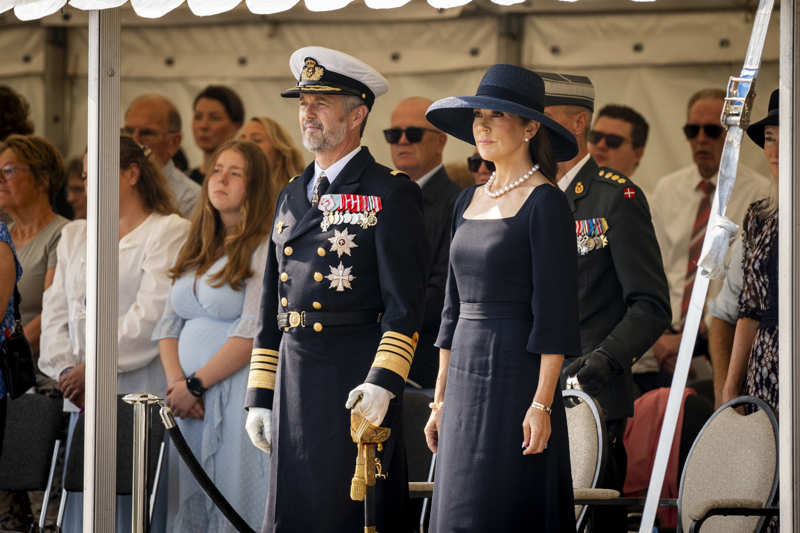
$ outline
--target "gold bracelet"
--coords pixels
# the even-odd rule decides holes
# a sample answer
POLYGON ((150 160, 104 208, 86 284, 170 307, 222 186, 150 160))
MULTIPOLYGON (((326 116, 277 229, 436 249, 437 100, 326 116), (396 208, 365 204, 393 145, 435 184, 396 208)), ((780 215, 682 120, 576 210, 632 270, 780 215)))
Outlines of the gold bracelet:
POLYGON ((532 408, 538 409, 545 412, 546 414, 550 415, 551 413, 551 407, 549 407, 536 401, 533 401, 531 405, 532 408))
POLYGON ((433 402, 429 403, 429 408, 432 410, 439 410, 443 408, 443 401, 441 402, 433 402))

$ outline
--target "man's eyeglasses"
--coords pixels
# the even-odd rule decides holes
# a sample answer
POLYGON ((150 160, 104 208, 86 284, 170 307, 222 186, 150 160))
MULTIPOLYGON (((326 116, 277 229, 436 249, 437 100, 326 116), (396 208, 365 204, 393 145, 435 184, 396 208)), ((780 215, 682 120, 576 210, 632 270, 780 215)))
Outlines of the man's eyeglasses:
POLYGON ((172 133, 179 133, 175 131, 170 131, 162 132, 162 131, 149 128, 122 127, 121 130, 121 134, 136 139, 140 144, 149 145, 157 141, 161 136, 172 133))
POLYGON ((587 138, 589 143, 597 145, 601 140, 605 139, 605 143, 608 148, 615 149, 620 147, 627 139, 619 135, 601 132, 596 130, 590 130, 587 138))
POLYGON ((490 172, 495 172, 495 167, 494 162, 482 159, 478 154, 474 154, 467 158, 467 165, 469 170, 474 173, 479 171, 482 164, 485 164, 487 168, 490 172))
POLYGON ((0 179, 2 182, 6 182, 14 178, 16 174, 20 171, 25 170, 29 170, 30 167, 24 166, 17 166, 7 165, 0 168, 0 179))
POLYGON ((693 139, 697 137, 701 129, 701 127, 706 136, 712 139, 718 139, 724 131, 722 126, 718 124, 687 124, 683 126, 683 131, 687 139, 693 139))
POLYGON ((383 130, 386 141, 390 144, 397 144, 403 135, 404 133, 408 142, 412 144, 417 143, 421 141, 425 131, 437 131, 432 129, 420 127, 410 127, 406 128, 391 128, 383 130))

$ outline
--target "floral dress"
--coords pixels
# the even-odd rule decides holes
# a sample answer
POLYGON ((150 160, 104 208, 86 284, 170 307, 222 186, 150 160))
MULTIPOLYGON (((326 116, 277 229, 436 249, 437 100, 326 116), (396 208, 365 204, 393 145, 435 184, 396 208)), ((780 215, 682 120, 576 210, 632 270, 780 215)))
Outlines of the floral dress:
MULTIPOLYGON (((6 337, 6 331, 11 332, 15 326, 14 309, 14 296, 13 293, 4 312, 0 326, 0 342, 4 341, 6 337)), ((18 260, 10 233, 6 225, 0 221, 0 242, 6 243, 11 249, 15 264, 16 272, 16 282, 18 282, 22 274, 22 269, 18 260)), ((1 372, 0 374, 0 399, 4 398, 7 393, 5 382, 1 372)))
POLYGON ((753 319, 759 323, 747 367, 745 387, 745 393, 760 398, 777 411, 778 405, 778 222, 777 211, 768 200, 764 199, 751 204, 746 214, 744 222, 744 246, 743 261, 744 283, 739 302, 739 317, 753 319))

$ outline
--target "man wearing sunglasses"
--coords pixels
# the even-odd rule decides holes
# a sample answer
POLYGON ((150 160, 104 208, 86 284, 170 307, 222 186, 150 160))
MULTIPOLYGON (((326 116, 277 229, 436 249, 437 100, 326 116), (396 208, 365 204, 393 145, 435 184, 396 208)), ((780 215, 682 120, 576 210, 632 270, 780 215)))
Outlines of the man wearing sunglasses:
POLYGON ((434 387, 438 369, 438 349, 433 346, 438 333, 444 299, 445 282, 447 278, 452 208, 461 188, 450 180, 442 163, 442 155, 448 137, 427 121, 424 113, 433 101, 422 97, 410 97, 400 102, 392 113, 390 127, 383 132, 386 140, 389 144, 394 166, 408 175, 422 189, 425 235, 429 248, 428 275, 425 292, 425 307, 420 338, 409 376, 409 384, 427 388, 434 387))
POLYGON ((200 186, 189 178, 176 167, 172 159, 180 148, 182 139, 181 128, 181 117, 173 103, 160 95, 146 94, 135 98, 128 108, 123 118, 122 133, 131 137, 141 145, 149 147, 165 178, 181 215, 189 218, 200 194, 200 186))
POLYGON ((649 130, 649 126, 644 117, 630 107, 622 105, 608 105, 600 110, 593 126, 588 135, 588 146, 589 152, 599 166, 609 167, 629 177, 633 175, 643 156, 649 130))
MULTIPOLYGON (((622 491, 628 462, 623 442, 627 418, 633 415, 633 382, 630 367, 658 337, 670 321, 667 284, 645 194, 618 170, 599 166, 589 152, 587 142, 594 105, 594 89, 588 77, 539 72, 545 83, 546 99, 545 113, 574 134, 578 143, 579 153, 570 161, 559 163, 558 185, 565 192, 575 218, 578 261, 579 318, 583 356, 565 360, 563 373, 567 387, 575 383, 602 406, 606 416, 608 463, 598 486, 622 491)), ((590 517, 590 532, 626 532, 626 510, 597 508, 590 517)))
MULTIPOLYGON (((652 196, 653 220, 669 285, 672 322, 651 349, 652 356, 643 357, 634 368, 635 378, 642 392, 670 384, 695 276, 700 252, 716 187, 718 170, 725 141, 725 132, 720 122, 725 93, 722 89, 703 89, 692 95, 688 101, 686 123, 681 130, 690 147, 693 163, 658 180, 652 196)), ((735 185, 726 210, 726 216, 740 226, 749 204, 769 195, 769 181, 748 167, 740 164, 735 185)), ((691 379, 711 379, 710 366, 705 357, 697 357, 693 360, 691 379)), ((702 320, 695 355, 708 355, 706 322, 702 320)), ((721 288, 721 280, 711 280, 708 296, 714 298, 721 288)))

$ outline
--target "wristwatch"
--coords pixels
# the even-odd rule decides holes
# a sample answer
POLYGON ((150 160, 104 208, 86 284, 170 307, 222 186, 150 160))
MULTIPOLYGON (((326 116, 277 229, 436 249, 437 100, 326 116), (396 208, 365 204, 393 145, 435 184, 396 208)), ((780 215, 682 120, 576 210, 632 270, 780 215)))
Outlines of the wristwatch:
POLYGON ((199 398, 203 396, 207 389, 203 386, 201 380, 192 373, 191 375, 186 378, 187 387, 190 393, 194 396, 199 398))

